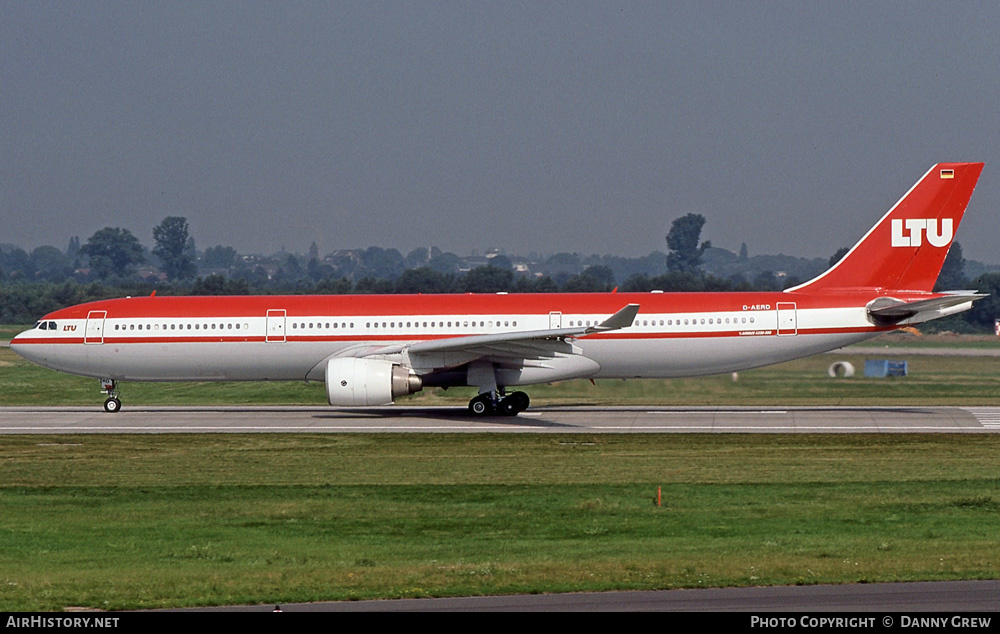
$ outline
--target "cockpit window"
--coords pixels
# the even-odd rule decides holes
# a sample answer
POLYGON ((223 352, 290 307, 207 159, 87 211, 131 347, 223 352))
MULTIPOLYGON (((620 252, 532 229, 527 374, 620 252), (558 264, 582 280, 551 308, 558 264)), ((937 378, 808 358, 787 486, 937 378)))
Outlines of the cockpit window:
POLYGON ((48 321, 49 330, 57 330, 57 327, 56 322, 52 321, 50 321, 49 323, 48 321))
POLYGON ((33 328, 37 329, 41 329, 42 327, 43 322, 41 322, 39 321, 34 324, 33 328))

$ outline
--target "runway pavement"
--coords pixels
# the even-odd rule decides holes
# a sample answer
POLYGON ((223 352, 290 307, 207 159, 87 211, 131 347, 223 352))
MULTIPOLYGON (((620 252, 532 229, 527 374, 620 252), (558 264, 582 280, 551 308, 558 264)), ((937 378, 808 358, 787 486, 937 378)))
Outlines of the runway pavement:
POLYGON ((0 434, 174 433, 581 433, 1000 433, 1000 407, 699 407, 545 407, 530 409, 515 417, 472 417, 464 407, 389 407, 354 410, 314 407, 126 407, 119 413, 107 414, 97 405, 90 407, 0 407, 0 434))

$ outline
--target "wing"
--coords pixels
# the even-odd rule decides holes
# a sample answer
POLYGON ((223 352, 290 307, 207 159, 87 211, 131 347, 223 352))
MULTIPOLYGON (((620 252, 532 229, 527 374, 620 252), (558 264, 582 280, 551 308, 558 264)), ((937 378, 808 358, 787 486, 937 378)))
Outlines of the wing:
POLYGON ((454 367, 478 360, 484 360, 505 366, 518 365, 528 362, 553 358, 557 356, 578 355, 581 351, 568 339, 583 337, 596 333, 617 330, 631 325, 639 309, 639 304, 629 304, 596 326, 552 329, 454 337, 420 342, 404 345, 369 349, 359 356, 373 356, 406 355, 408 366, 419 372, 424 372, 454 367))
POLYGON ((950 291, 939 297, 908 302, 894 298, 886 297, 879 298, 868 304, 867 311, 872 321, 879 325, 915 324, 971 309, 972 301, 988 296, 974 291, 950 291))

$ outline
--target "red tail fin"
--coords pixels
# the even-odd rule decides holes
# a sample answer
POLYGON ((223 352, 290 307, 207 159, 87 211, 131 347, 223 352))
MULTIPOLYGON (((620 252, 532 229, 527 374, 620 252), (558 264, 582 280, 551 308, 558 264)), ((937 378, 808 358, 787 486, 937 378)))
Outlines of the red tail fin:
POLYGON ((934 285, 984 165, 980 163, 941 163, 931 168, 836 265, 818 277, 788 291, 818 291, 854 288, 878 288, 898 290, 931 291, 934 285))

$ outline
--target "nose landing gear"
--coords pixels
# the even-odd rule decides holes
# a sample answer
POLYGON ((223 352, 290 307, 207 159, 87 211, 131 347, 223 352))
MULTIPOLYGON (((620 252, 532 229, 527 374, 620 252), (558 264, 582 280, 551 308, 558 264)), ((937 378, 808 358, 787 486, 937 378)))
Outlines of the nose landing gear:
POLYGON ((108 396, 104 403, 104 410, 109 413, 116 413, 120 411, 121 406, 121 402, 118 397, 117 382, 113 379, 101 379, 102 393, 107 394, 108 396))

